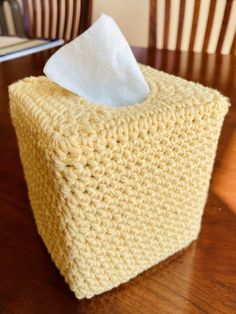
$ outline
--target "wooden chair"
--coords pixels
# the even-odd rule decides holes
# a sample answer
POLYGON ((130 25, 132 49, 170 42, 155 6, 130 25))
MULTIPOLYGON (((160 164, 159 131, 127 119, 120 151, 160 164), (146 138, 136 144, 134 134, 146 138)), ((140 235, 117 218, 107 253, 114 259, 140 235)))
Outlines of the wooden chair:
POLYGON ((8 27, 7 22, 9 20, 9 16, 12 20, 14 29, 14 33, 19 36, 24 36, 24 32, 22 20, 22 15, 20 6, 18 1, 16 0, 0 0, 0 23, 1 35, 11 35, 11 33, 8 27), (5 10, 6 8, 4 8, 4 4, 5 2, 8 6, 9 10, 5 10))
POLYGON ((123 31, 128 40, 131 45, 155 47, 161 49, 188 51, 227 54, 236 54, 236 0, 138 0, 114 0, 110 1, 104 0, 93 0, 92 22, 103 12, 113 16, 123 31))
POLYGON ((90 24, 90 0, 22 0, 23 4, 23 10, 25 31, 28 36, 32 38, 48 38, 52 39, 57 38, 62 38, 66 40, 70 40, 74 38, 84 31, 90 24))

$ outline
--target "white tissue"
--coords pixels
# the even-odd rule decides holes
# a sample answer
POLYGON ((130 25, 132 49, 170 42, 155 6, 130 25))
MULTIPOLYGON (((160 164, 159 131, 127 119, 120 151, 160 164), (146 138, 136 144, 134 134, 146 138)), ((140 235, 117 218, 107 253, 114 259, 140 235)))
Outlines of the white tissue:
POLYGON ((69 43, 58 50, 47 62, 44 68, 44 72, 48 78, 63 87, 77 94, 90 101, 100 104, 108 105, 116 107, 142 102, 146 97, 149 91, 149 87, 137 63, 128 43, 117 25, 112 18, 106 15, 102 14, 98 20, 86 31, 81 35, 69 43))

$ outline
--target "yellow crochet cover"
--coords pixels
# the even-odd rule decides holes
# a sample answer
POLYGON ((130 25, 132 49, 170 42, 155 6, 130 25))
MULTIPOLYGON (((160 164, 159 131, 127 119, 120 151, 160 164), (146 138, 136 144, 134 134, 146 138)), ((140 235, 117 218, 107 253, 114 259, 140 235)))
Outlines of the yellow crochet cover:
POLYGON ((116 108, 94 104, 60 87, 45 77, 29 77, 10 86, 10 103, 12 120, 15 127, 31 203, 38 230, 54 262, 78 299, 91 297, 113 288, 125 282, 183 248, 198 237, 218 140, 223 120, 229 105, 228 100, 217 91, 156 70, 142 65, 142 70, 151 90, 144 103, 116 108))

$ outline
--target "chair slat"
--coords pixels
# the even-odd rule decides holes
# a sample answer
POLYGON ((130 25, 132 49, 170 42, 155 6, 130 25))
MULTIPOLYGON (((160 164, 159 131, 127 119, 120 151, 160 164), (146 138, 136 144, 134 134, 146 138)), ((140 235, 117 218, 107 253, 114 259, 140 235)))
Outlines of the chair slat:
POLYGON ((65 28, 64 37, 67 41, 68 40, 71 38, 72 25, 73 19, 73 0, 67 0, 66 3, 66 13, 65 28))
POLYGON ((66 5, 65 0, 61 0, 59 1, 58 2, 58 22, 57 27, 58 25, 57 32, 57 37, 60 38, 64 38, 65 21, 66 9, 66 5))
POLYGON ((236 0, 234 0, 232 3, 230 12, 230 16, 228 22, 226 32, 223 43, 221 51, 222 54, 229 54, 230 52, 233 54, 235 54, 235 49, 236 25, 236 0))
POLYGON ((201 52, 203 47, 204 39, 207 23, 209 13, 210 5, 210 0, 201 0, 199 14, 197 27, 195 41, 194 39, 194 44, 193 51, 196 52, 201 52))
POLYGON ((183 29, 182 33, 181 40, 180 50, 184 51, 188 51, 189 49, 191 34, 191 33, 193 22, 194 7, 195 1, 193 0, 186 0, 185 3, 184 12, 183 25, 183 29))
POLYGON ((214 1, 210 1, 210 5, 208 19, 205 33, 203 47, 202 49, 205 53, 207 50, 207 49, 210 37, 214 19, 216 6, 217 2, 216 0, 212 0, 214 1))
POLYGON ((47 38, 49 38, 49 33, 50 15, 49 16, 50 9, 50 2, 46 0, 42 0, 41 3, 42 1, 42 37, 47 38))
POLYGON ((170 8, 169 30, 168 39, 168 44, 167 48, 171 50, 176 50, 177 39, 178 33, 179 20, 180 12, 180 0, 174 0, 176 1, 171 1, 170 8))
POLYGON ((79 32, 79 27, 80 13, 80 9, 81 5, 80 1, 74 1, 73 14, 72 32, 71 37, 72 39, 76 37, 79 32))
POLYGON ((4 1, 3 4, 4 17, 6 25, 5 27, 6 27, 5 35, 15 35, 13 34, 17 31, 16 30, 14 23, 14 20, 13 13, 11 9, 10 4, 6 1, 4 1))
POLYGON ((154 1, 149 1, 149 9, 150 13, 149 22, 149 40, 148 38, 149 44, 148 42, 149 47, 151 47, 155 48, 156 46, 156 28, 157 30, 156 23, 157 22, 156 20, 157 2, 157 0, 152 0, 154 1))
MULTIPOLYGON (((214 17, 212 26, 209 40, 207 50, 208 53, 215 53, 216 51, 217 44, 218 42, 221 29, 226 5, 226 0, 222 0, 220 1, 216 1, 216 5, 214 17)), ((236 20, 236 15, 235 18, 236 20)))
POLYGON ((162 49, 164 46, 164 34, 165 16, 165 0, 158 0, 157 5, 157 22, 156 24, 157 28, 156 41, 157 45, 156 43, 158 49, 162 49))
POLYGON ((169 30, 170 22, 170 8, 171 0, 165 0, 165 13, 164 17, 165 15, 164 24, 164 32, 163 47, 166 49, 168 49, 169 30))
POLYGON ((183 30, 184 22, 185 12, 186 0, 182 0, 181 2, 180 0, 179 10, 178 29, 176 43, 176 50, 180 50, 181 46, 181 41, 183 30))
POLYGON ((197 32, 198 23, 200 10, 200 0, 195 0, 194 3, 193 19, 192 24, 190 40, 189 49, 187 50, 193 51, 193 49, 197 32))

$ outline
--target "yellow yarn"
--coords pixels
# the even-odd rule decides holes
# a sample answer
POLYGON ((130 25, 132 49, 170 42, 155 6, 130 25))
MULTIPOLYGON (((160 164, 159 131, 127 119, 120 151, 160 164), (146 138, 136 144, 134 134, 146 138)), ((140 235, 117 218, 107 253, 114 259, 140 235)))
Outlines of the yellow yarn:
POLYGON ((56 265, 78 299, 92 297, 127 281, 152 266, 185 247, 198 236, 218 140, 223 120, 229 105, 228 100, 216 91, 142 65, 142 70, 151 90, 146 100, 141 104, 137 104, 126 107, 114 108, 94 104, 58 86, 44 77, 29 77, 10 86, 10 95, 11 115, 16 131, 30 199, 38 229, 56 265))

